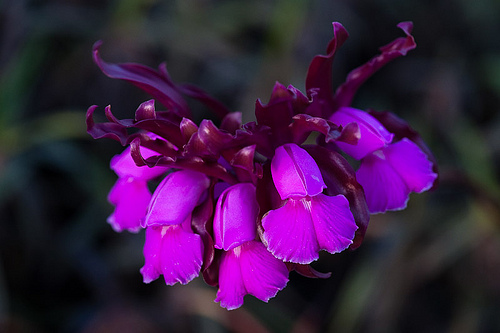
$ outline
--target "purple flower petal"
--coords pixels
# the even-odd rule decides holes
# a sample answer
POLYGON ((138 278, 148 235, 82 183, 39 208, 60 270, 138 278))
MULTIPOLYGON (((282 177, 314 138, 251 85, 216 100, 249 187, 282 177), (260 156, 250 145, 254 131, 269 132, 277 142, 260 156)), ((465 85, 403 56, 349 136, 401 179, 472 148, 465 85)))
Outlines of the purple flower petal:
MULTIPOLYGON (((120 154, 115 156, 111 159, 110 168, 120 177, 133 177, 137 179, 144 180, 150 180, 159 176, 165 173, 169 169, 165 167, 158 167, 156 166, 151 168, 146 166, 137 166, 132 157, 130 153, 130 147, 128 147, 120 154)), ((141 147, 141 153, 144 158, 146 158, 159 154, 154 151, 147 148, 141 147)))
POLYGON ((162 226, 163 239, 161 252, 160 265, 166 285, 172 285, 178 282, 182 284, 186 284, 198 276, 203 262, 203 243, 200 236, 192 232, 192 230, 188 229, 189 223, 185 223, 180 226, 162 226))
POLYGON ((167 226, 163 227, 157 227, 155 226, 146 228, 145 237, 145 241, 143 251, 145 262, 144 266, 140 270, 141 275, 142 273, 144 283, 149 283, 155 280, 160 276, 162 272, 160 263, 162 243, 163 238, 162 233, 163 228, 168 231, 167 226))
POLYGON ((321 194, 314 197, 307 197, 299 200, 289 199, 284 206, 268 212, 262 219, 262 225, 264 229, 263 235, 269 249, 276 258, 295 263, 307 264, 317 259, 319 250, 325 250, 331 253, 338 253, 351 245, 358 227, 350 210, 348 200, 342 195, 331 197, 321 194))
POLYGON ((220 305, 230 310, 240 307, 243 303, 243 299, 246 294, 250 294, 265 302, 276 295, 278 291, 284 288, 288 281, 288 270, 285 264, 276 258, 267 250, 263 244, 257 241, 249 241, 227 252, 224 252, 221 259, 219 281, 219 288, 215 302, 220 302, 220 305))
POLYGON ((288 199, 284 205, 278 209, 269 211, 262 219, 262 225, 264 230, 263 237, 273 255, 279 259, 296 263, 306 264, 318 259, 318 253, 320 249, 315 231, 310 209, 311 205, 310 199, 304 199, 300 200, 288 199))
POLYGON ((127 230, 134 233, 139 231, 141 226, 140 223, 146 214, 148 206, 152 196, 147 186, 146 181, 136 179, 132 177, 126 177, 122 178, 119 178, 111 190, 108 196, 109 202, 116 206, 114 212, 108 217, 107 221, 115 231, 120 232, 123 230, 127 230))
POLYGON ((149 283, 163 274, 166 285, 173 285, 178 282, 182 284, 186 284, 199 275, 200 270, 203 262, 203 243, 200 236, 192 232, 190 228, 190 217, 182 225, 178 225, 155 227, 148 227, 146 233, 146 240, 144 248, 145 265, 140 270, 145 283, 149 283))
MULTIPOLYGON (((431 151, 422 138, 419 133, 409 126, 407 122, 396 115, 390 112, 386 112, 374 111, 372 110, 367 112, 381 122, 386 129, 395 135, 395 140, 400 140, 404 138, 407 138, 413 142, 426 154, 428 159, 433 163, 433 172, 438 174, 438 168, 436 159, 433 155, 431 151)), ((436 178, 433 187, 436 187, 438 182, 436 178)))
POLYGON ((410 191, 420 193, 431 188, 438 175, 432 171, 433 164, 428 159, 425 153, 413 142, 406 138, 403 138, 402 140, 387 147, 384 152, 389 162, 405 182, 410 191))
POLYGON ((356 235, 350 248, 352 250, 360 246, 362 242, 370 220, 370 215, 366 201, 365 194, 363 188, 356 179, 356 174, 353 168, 343 156, 336 152, 317 145, 312 145, 304 147, 315 160, 320 168, 324 180, 327 187, 325 194, 332 196, 340 194, 344 195, 349 200, 349 207, 353 215, 358 228, 356 231, 356 235))
POLYGON ((277 292, 285 287, 288 281, 288 277, 289 271, 284 263, 273 256, 265 247, 261 242, 255 241, 251 241, 241 245, 240 261, 242 274, 244 278, 245 286, 248 293, 266 302, 271 298, 276 296, 277 292))
POLYGON ((356 173, 358 182, 362 185, 365 192, 366 200, 370 213, 380 213, 389 210, 399 210, 406 207, 408 196, 410 192, 403 180, 387 161, 381 150, 368 155, 362 160, 359 168, 356 173))
POLYGON ((215 302, 220 302, 220 306, 230 310, 238 308, 243 304, 244 297, 247 293, 244 283, 239 259, 235 252, 241 253, 241 247, 222 253, 219 269, 219 289, 216 297, 215 302))
POLYGON ((181 170, 170 174, 160 183, 153 195, 143 226, 162 225, 171 225, 180 224, 192 213, 193 209, 197 206, 201 196, 208 188, 210 184, 209 178, 204 174, 200 172, 188 170, 181 170))
POLYGON ((411 191, 420 192, 424 191, 430 188, 437 176, 432 170, 432 164, 416 144, 405 138, 400 141, 365 157, 362 162, 356 174, 358 181, 364 188, 368 206, 371 213, 379 213, 388 210, 399 210, 405 208, 411 191))
POLYGON ((216 207, 213 224, 215 247, 227 251, 236 247, 245 242, 255 239, 257 227, 257 218, 259 211, 259 207, 256 198, 255 186, 249 183, 241 183, 232 186, 227 189, 219 196, 216 207))
POLYGON ((323 193, 311 198, 311 212, 318 243, 321 250, 325 250, 332 254, 343 251, 351 245, 355 236, 355 232, 358 228, 354 220, 354 218, 349 208, 349 202, 343 195, 331 196, 326 196, 323 193))
POLYGON ((393 138, 393 134, 389 133, 379 121, 366 112, 356 109, 348 107, 342 107, 331 116, 330 120, 336 124, 345 126, 351 123, 357 123, 360 131, 360 137, 356 145, 354 145, 342 142, 336 142, 337 145, 345 152, 354 158, 359 160, 368 154, 385 146, 391 142, 393 138))
POLYGON ((272 159, 271 168, 272 177, 277 190, 283 200, 292 197, 303 197, 307 195, 314 196, 321 192, 326 186, 323 181, 320 171, 315 161, 306 151, 295 144, 286 144, 277 148, 274 158, 272 159))

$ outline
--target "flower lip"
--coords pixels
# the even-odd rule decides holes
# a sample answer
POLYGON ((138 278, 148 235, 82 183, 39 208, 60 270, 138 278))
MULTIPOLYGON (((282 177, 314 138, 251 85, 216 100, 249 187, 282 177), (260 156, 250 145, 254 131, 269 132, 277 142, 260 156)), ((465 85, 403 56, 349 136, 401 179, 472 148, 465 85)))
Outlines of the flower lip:
POLYGON ((277 148, 273 159, 271 163, 271 171, 274 183, 279 194, 282 200, 292 197, 314 196, 322 192, 326 186, 324 182, 319 168, 314 160, 304 149, 293 143, 289 143, 277 148))
POLYGON ((215 302, 220 302, 221 306, 230 310, 240 307, 243 303, 243 299, 246 294, 250 294, 265 302, 276 295, 279 291, 285 287, 288 281, 288 269, 284 262, 278 259, 271 254, 261 242, 255 240, 251 240, 229 251, 223 253, 221 259, 219 281, 219 288, 215 302))

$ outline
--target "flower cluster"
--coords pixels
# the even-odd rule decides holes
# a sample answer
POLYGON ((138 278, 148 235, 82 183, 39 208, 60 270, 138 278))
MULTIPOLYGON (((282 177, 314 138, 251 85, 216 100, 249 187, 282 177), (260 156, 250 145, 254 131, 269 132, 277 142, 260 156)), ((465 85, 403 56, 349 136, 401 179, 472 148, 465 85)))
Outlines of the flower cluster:
POLYGON ((104 62, 99 55, 100 41, 94 45, 93 55, 96 63, 107 76, 128 81, 152 95, 166 110, 157 112, 154 99, 138 106, 134 119, 116 119, 109 106, 105 108, 107 122, 95 123, 93 117, 96 106, 90 107, 87 113, 87 131, 95 138, 107 137, 119 141, 127 149, 111 160, 111 168, 119 178, 107 197, 116 208, 108 220, 114 230, 136 232, 145 228, 144 265, 140 271, 146 284, 163 275, 166 284, 187 283, 201 274, 207 283, 218 288, 215 302, 228 309, 240 308, 247 293, 267 302, 286 286, 291 270, 309 277, 329 277, 310 268, 310 263, 318 259, 320 250, 335 253, 361 245, 371 214, 406 208, 410 192, 420 192, 431 189, 438 175, 432 155, 419 136, 408 124, 391 113, 359 110, 350 106, 354 95, 363 82, 388 62, 405 54, 416 46, 411 34, 412 24, 404 21, 398 25, 406 34, 380 49, 381 53, 350 73, 344 83, 334 91, 331 84, 332 64, 335 53, 349 36, 340 23, 333 23, 334 35, 327 48, 327 55, 317 55, 310 64, 306 79, 306 95, 293 87, 276 83, 268 103, 256 102, 256 121, 242 124, 240 113, 228 111, 225 106, 197 87, 173 83, 163 63, 157 71, 138 64, 112 64, 104 62), (219 127, 208 119, 197 125, 191 119, 186 97, 196 99, 221 118, 219 127), (345 154, 361 162, 356 172, 345 158, 345 154), (149 192, 151 181, 160 182, 153 193, 149 192))

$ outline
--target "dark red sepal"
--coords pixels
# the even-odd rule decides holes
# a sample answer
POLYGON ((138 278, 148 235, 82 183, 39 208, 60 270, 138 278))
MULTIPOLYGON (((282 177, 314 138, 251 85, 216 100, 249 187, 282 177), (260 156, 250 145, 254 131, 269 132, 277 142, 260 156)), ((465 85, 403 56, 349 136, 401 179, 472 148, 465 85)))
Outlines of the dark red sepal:
MULTIPOLYGON (((335 54, 339 47, 346 41, 349 36, 344 27, 339 22, 333 22, 333 28, 334 36, 330 41, 327 47, 327 55, 318 55, 313 58, 308 70, 306 80, 306 92, 311 99, 315 95, 313 99, 323 101, 328 104, 331 102, 333 93, 332 80, 332 65, 335 54)), ((323 116, 322 114, 318 114, 319 112, 313 113, 318 116, 323 116)), ((328 105, 324 105, 324 110, 328 109, 328 105)))
POLYGON ((213 237, 212 235, 213 231, 212 221, 213 215, 213 208, 214 204, 213 195, 214 182, 213 181, 208 191, 207 199, 200 205, 195 208, 192 214, 192 226, 194 231, 201 236, 204 246, 203 264, 201 270, 204 279, 206 283, 212 286, 216 286, 218 283, 218 263, 214 263, 215 251, 213 237))
POLYGON ((311 132, 315 131, 324 135, 325 141, 327 143, 336 141, 340 141, 352 144, 356 144, 360 137, 359 126, 355 123, 351 123, 344 127, 336 125, 332 122, 319 117, 315 117, 305 114, 299 114, 293 117, 294 122, 290 126, 293 138, 293 142, 299 145, 305 141, 311 132))
POLYGON ((308 264, 301 264, 286 262, 287 267, 290 271, 294 270, 301 275, 310 278, 320 278, 325 279, 330 277, 331 276, 331 272, 323 273, 318 271, 314 269, 308 264))
POLYGON ((406 35, 406 37, 401 37, 396 39, 390 43, 380 48, 381 53, 371 59, 366 63, 350 72, 347 77, 345 82, 338 87, 333 98, 333 108, 331 108, 331 113, 324 115, 328 118, 339 107, 352 105, 351 103, 355 94, 361 85, 377 71, 382 67, 394 59, 407 54, 407 52, 415 48, 416 44, 411 33, 413 26, 412 22, 402 22, 397 25, 406 35))

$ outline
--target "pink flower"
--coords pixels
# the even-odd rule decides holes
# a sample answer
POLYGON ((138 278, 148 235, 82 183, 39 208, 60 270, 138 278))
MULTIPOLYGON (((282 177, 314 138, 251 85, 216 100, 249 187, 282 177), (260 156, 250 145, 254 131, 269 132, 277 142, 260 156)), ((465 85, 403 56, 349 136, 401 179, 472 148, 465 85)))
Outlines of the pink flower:
POLYGON ((343 195, 331 196, 324 195, 321 191, 326 188, 321 173, 315 161, 305 150, 294 144, 286 144, 277 148, 271 166, 272 178, 282 200, 286 200, 283 206, 277 209, 269 211, 262 219, 262 225, 264 229, 264 238, 274 256, 285 261, 304 264, 309 263, 317 259, 320 250, 325 250, 331 253, 336 253, 344 250, 351 244, 357 228, 347 200, 343 195))
MULTIPOLYGON (((130 147, 127 147, 122 153, 113 157, 110 164, 112 169, 119 177, 108 196, 108 201, 115 206, 115 210, 108 218, 108 223, 112 226, 115 231, 120 232, 123 230, 127 230, 131 232, 138 232, 141 228, 140 224, 146 213, 152 195, 147 186, 147 181, 155 178, 165 173, 169 169, 164 167, 154 167, 150 168, 146 166, 138 167, 133 160, 130 153, 130 147)), ((147 148, 143 148, 142 153, 147 157, 157 154, 157 153, 147 148)))
POLYGON ((371 213, 380 213, 389 210, 400 210, 406 207, 411 192, 421 193, 431 188, 438 175, 432 171, 433 165, 428 159, 425 153, 413 142, 406 138, 391 144, 394 136, 376 119, 366 112, 348 107, 342 107, 331 116, 330 120, 340 125, 344 126, 352 122, 358 123, 361 135, 357 145, 351 145, 341 142, 336 143, 344 152, 357 159, 361 159, 361 164, 356 173, 358 182, 363 186, 368 207, 371 213))
POLYGON ((383 149, 377 150, 363 158, 360 166, 356 173, 358 182, 363 186, 365 193, 368 206, 371 213, 380 213, 389 210, 400 210, 406 208, 410 192, 420 193, 430 189, 438 175, 432 171, 432 164, 427 158, 426 154, 414 143, 407 138, 403 138, 402 140, 389 145, 383 149))
POLYGON ((230 250, 222 254, 219 272, 219 288, 215 302, 220 302, 221 306, 227 308, 228 310, 235 309, 241 306, 245 295, 250 294, 265 302, 276 295, 278 291, 284 288, 288 281, 288 270, 285 264, 281 261, 275 258, 265 247, 261 242, 252 240, 230 250))
POLYGON ((240 183, 226 189, 218 198, 214 219, 214 227, 215 247, 224 250, 221 259, 219 270, 219 289, 215 301, 220 302, 221 306, 230 310, 240 307, 243 303, 243 299, 246 294, 250 294, 266 302, 277 294, 279 290, 283 289, 288 281, 288 270, 285 264, 273 256, 260 241, 254 240, 256 238, 257 222, 259 207, 255 197, 255 186, 249 183, 240 183))
POLYGON ((144 253, 145 263, 140 271, 146 284, 158 278, 162 274, 167 285, 172 285, 178 282, 182 284, 186 284, 199 275, 200 269, 203 262, 203 244, 200 236, 194 233, 191 228, 190 215, 183 224, 177 225, 151 226, 146 229, 146 238, 143 253, 144 253))

